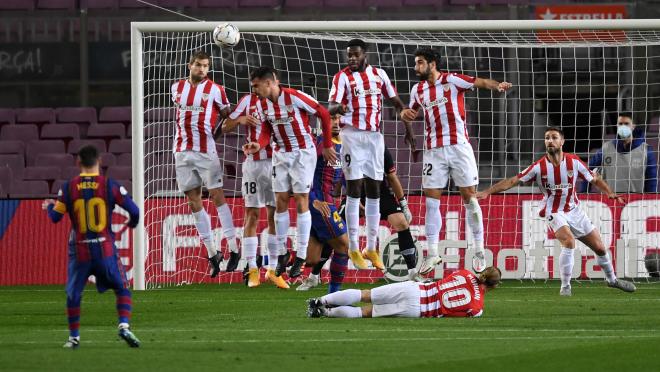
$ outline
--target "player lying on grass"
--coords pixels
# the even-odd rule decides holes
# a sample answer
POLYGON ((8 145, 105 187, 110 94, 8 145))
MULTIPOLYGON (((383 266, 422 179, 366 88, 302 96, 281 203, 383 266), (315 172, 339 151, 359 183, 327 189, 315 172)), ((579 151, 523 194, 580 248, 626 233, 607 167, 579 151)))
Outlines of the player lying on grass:
POLYGON ((599 189, 611 199, 622 202, 622 198, 616 195, 602 178, 594 175, 577 155, 563 152, 564 136, 562 130, 556 127, 550 127, 545 130, 544 139, 547 154, 517 175, 503 180, 483 191, 477 193, 477 199, 484 199, 490 195, 505 191, 521 183, 535 181, 543 195, 540 207, 539 216, 544 217, 562 246, 562 250, 559 259, 561 282, 560 296, 572 296, 570 281, 574 264, 575 237, 596 253, 598 263, 605 275, 609 287, 617 288, 626 292, 634 292, 636 288, 633 283, 619 279, 615 275, 609 253, 602 241, 599 233, 585 213, 580 209, 576 189, 576 183, 580 177, 599 189))
POLYGON ((437 282, 421 283, 410 281, 386 285, 367 290, 349 289, 308 300, 308 316, 313 318, 324 317, 353 318, 389 317, 407 317, 411 318, 430 317, 478 317, 483 314, 484 296, 487 291, 495 288, 501 281, 501 271, 495 267, 488 267, 478 275, 466 270, 459 270, 437 282), (350 306, 359 302, 370 303, 360 307, 350 306))
POLYGON ((42 206, 48 213, 49 218, 57 224, 67 212, 72 224, 72 229, 68 242, 69 258, 66 288, 69 331, 68 341, 64 344, 64 348, 77 348, 80 343, 79 327, 82 293, 90 275, 95 275, 97 290, 101 293, 112 288, 116 296, 116 307, 118 315, 119 336, 132 347, 139 347, 140 342, 129 329, 132 302, 124 267, 120 260, 114 241, 115 237, 111 227, 111 216, 117 204, 129 213, 128 227, 133 228, 137 226, 139 219, 139 210, 128 194, 127 190, 116 182, 99 174, 99 152, 94 146, 83 146, 76 157, 81 170, 80 175, 63 184, 56 201, 52 199, 45 200, 42 206))

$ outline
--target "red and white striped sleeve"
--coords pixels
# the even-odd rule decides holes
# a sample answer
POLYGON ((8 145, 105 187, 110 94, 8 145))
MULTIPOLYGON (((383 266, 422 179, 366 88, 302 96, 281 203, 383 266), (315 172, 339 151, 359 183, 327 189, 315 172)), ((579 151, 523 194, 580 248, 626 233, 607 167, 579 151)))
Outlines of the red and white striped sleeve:
POLYGON ((388 98, 392 98, 396 96, 397 92, 395 87, 391 81, 387 73, 382 69, 378 69, 378 74, 383 81, 383 87, 384 95, 388 98))
POLYGON ((594 178, 594 174, 593 173, 588 167, 578 156, 574 157, 574 166, 577 170, 578 174, 579 177, 587 181, 587 182, 591 182, 594 178))
POLYGON ((229 117, 230 119, 234 120, 241 116, 248 115, 248 111, 251 95, 249 94, 245 94, 240 100, 238 104, 230 114, 229 117))
POLYGON ((314 98, 307 94, 301 91, 297 90, 292 90, 291 94, 292 102, 295 105, 299 108, 304 110, 313 115, 317 113, 317 108, 319 104, 314 98))
POLYGON ((348 102, 346 87, 348 85, 348 81, 345 74, 341 71, 334 75, 332 86, 330 91, 329 102, 334 102, 342 104, 347 104, 348 102))
POLYGON ((177 91, 179 83, 180 82, 176 82, 172 84, 171 89, 171 99, 173 103, 177 104, 177 91))
POLYGON ((409 108, 414 110, 418 110, 421 105, 420 96, 419 98, 418 91, 418 87, 419 83, 415 83, 417 84, 414 84, 411 90, 410 97, 409 108))
POLYGON ((535 163, 531 165, 517 175, 518 179, 522 182, 528 182, 536 178, 538 172, 540 167, 536 161, 535 163))
POLYGON ((473 88, 476 78, 471 76, 455 73, 449 73, 446 77, 446 81, 454 85, 461 90, 469 90, 473 88))
POLYGON ((224 87, 218 84, 214 83, 214 93, 215 91, 214 97, 214 101, 220 110, 222 110, 230 107, 230 103, 226 94, 224 87))

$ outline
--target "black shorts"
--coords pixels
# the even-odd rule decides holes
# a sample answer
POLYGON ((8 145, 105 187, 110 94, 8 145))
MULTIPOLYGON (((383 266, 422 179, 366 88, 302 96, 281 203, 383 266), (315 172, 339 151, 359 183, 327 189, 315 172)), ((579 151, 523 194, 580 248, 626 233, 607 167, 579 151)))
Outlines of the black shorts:
MULTIPOLYGON (((398 213, 403 213, 402 208, 391 191, 386 193, 381 193, 380 202, 380 220, 387 221, 388 217, 393 214, 398 213)), ((346 198, 343 198, 339 210, 340 215, 345 222, 345 208, 346 198)), ((360 202, 364 205, 366 200, 363 197, 360 202)))

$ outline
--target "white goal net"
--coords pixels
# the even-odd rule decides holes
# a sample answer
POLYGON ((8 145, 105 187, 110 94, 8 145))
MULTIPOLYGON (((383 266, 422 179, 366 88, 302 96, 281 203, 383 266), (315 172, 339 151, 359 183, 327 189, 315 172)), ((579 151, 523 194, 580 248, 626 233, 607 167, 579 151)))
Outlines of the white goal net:
MULTIPOLYGON (((216 23, 133 23, 133 55, 134 195, 143 208, 145 217, 134 238, 134 270, 136 289, 210 281, 205 254, 184 197, 177 191, 172 150, 174 134, 174 110, 169 93, 172 82, 188 77, 187 62, 193 51, 201 50, 212 56, 210 79, 224 86, 232 104, 249 91, 249 71, 261 65, 273 66, 279 71, 281 84, 302 90, 326 105, 333 75, 346 66, 345 45, 350 38, 361 38, 368 43, 368 63, 386 70, 403 101, 408 104, 411 88, 418 80, 414 72, 414 50, 421 46, 433 47, 442 54, 441 70, 513 83, 514 88, 505 94, 478 89, 467 93, 465 101, 470 142, 477 158, 481 189, 516 174, 542 156, 544 127, 560 126, 567 136, 564 151, 578 154, 586 163, 593 159, 605 143, 616 140, 618 113, 631 112, 635 138, 643 138, 649 151, 657 157, 660 108, 660 22, 611 22, 608 29, 600 22, 575 24, 563 21, 427 22, 368 22, 357 27, 353 22, 283 22, 235 23, 241 31, 241 42, 235 48, 220 48, 211 42, 211 31, 216 23)), ((505 278, 557 279, 559 245, 535 211, 541 196, 533 186, 522 186, 482 201, 487 258, 503 270, 505 278)), ((643 256, 660 248, 660 197, 651 188, 651 166, 645 167, 642 181, 638 172, 629 171, 627 177, 647 188, 642 192, 625 193, 626 204, 617 204, 597 192, 580 193, 581 206, 601 233, 605 245, 610 248, 619 277, 647 278, 643 256)), ((414 215, 410 230, 424 252, 424 201, 421 192, 422 156, 411 152, 403 139, 403 126, 387 102, 382 125, 386 144, 395 159, 398 174, 414 215)), ((465 267, 466 248, 471 247, 464 217, 464 208, 454 186, 450 184, 442 199, 443 227, 440 236, 444 264, 434 271, 437 278, 448 270, 465 267)), ((224 187, 240 237, 244 218, 240 183, 244 129, 239 127, 235 132, 223 134, 217 141, 217 149, 225 171, 224 187)), ((346 282, 371 281, 385 277, 396 280, 407 271, 398 254, 394 230, 385 222, 381 222, 380 245, 387 268, 385 274, 375 270, 348 271, 346 282)), ((574 277, 584 279, 603 278, 592 252, 579 242, 574 277)), ((419 152, 423 149, 424 127, 421 121, 413 123, 419 152)), ((227 251, 215 213, 210 213, 216 238, 227 251)), ((238 273, 223 273, 214 281, 239 282, 242 276, 238 273)), ((605 153, 598 168, 621 167, 623 163, 609 164, 605 153)), ((295 242, 295 213, 291 213, 292 225, 289 243, 295 242)), ((266 227, 264 212, 258 231, 266 227)))

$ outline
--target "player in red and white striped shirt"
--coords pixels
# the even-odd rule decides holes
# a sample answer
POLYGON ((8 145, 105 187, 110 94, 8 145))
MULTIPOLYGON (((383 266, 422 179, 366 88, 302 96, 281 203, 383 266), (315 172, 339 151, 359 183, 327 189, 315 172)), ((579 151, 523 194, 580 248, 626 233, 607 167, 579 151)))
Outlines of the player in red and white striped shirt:
POLYGON ((238 254, 236 235, 231 212, 226 202, 222 188, 223 182, 222 166, 217 154, 213 135, 220 117, 224 118, 228 116, 230 106, 223 87, 207 78, 210 61, 209 56, 203 52, 196 52, 191 56, 188 66, 190 73, 188 78, 174 83, 171 88, 172 100, 176 107, 176 123, 174 147, 176 178, 179 189, 187 196, 199 235, 207 249, 210 264, 212 268, 211 277, 215 277, 220 270, 219 265, 222 260, 222 256, 213 239, 210 218, 203 207, 201 187, 205 185, 214 204, 229 248, 234 255, 238 254))
POLYGON ((426 207, 425 226, 427 238, 428 254, 420 268, 420 273, 425 274, 431 271, 440 261, 437 250, 439 236, 442 226, 442 217, 440 213, 440 201, 442 189, 446 187, 450 176, 458 187, 466 209, 466 219, 472 233, 475 250, 473 261, 473 269, 478 272, 485 268, 483 221, 481 209, 475 197, 478 180, 478 172, 473 150, 468 140, 464 96, 465 92, 475 87, 504 92, 512 87, 511 83, 473 77, 454 73, 440 72, 438 68, 440 57, 439 53, 429 48, 420 48, 415 53, 415 70, 421 81, 412 87, 409 108, 401 111, 401 117, 404 122, 414 121, 420 110, 424 112, 425 128, 425 148, 423 158, 422 186, 424 190, 426 207))
POLYGON ((366 290, 350 289, 329 294, 322 297, 308 300, 308 317, 315 317, 364 318, 379 317, 407 317, 412 318, 427 317, 479 317, 483 314, 484 298, 486 292, 497 287, 501 280, 501 271, 495 267, 487 267, 478 276, 467 270, 459 270, 438 281, 429 283, 419 283, 411 281, 386 285, 366 290), (361 307, 350 306, 358 302, 372 303, 361 307))
MULTIPOLYGON (((303 92, 291 88, 280 86, 276 70, 270 67, 262 66, 252 72, 250 76, 253 91, 261 100, 259 104, 264 114, 264 123, 258 142, 251 142, 243 146, 245 154, 254 154, 271 143, 271 136, 276 141, 272 159, 272 168, 273 190, 276 195, 275 229, 279 247, 286 247, 287 232, 290 225, 288 208, 291 190, 297 207, 297 250, 296 259, 289 273, 290 278, 300 276, 302 265, 305 261, 311 228, 311 215, 309 211, 309 193, 312 183, 317 157, 315 142, 311 134, 310 116, 314 115, 321 120, 324 141, 322 153, 326 161, 335 162, 337 158, 332 141, 332 125, 328 111, 312 97, 303 92)), ((279 277, 285 271, 287 254, 282 254, 279 258, 275 275, 279 277)))
MULTIPOLYGON (((384 139, 380 131, 381 115, 383 108, 383 96, 389 99, 399 113, 404 106, 386 72, 379 68, 369 65, 367 61, 367 47, 365 42, 359 39, 353 39, 347 43, 347 55, 348 65, 334 76, 329 98, 329 111, 331 115, 340 117, 342 147, 341 151, 342 167, 347 183, 346 218, 349 240, 349 256, 357 268, 366 268, 365 257, 374 263, 374 267, 384 267, 377 252, 377 235, 380 217, 379 205, 380 191, 380 184, 383 179, 383 165, 384 139), (366 187, 365 215, 367 232, 367 246, 365 251, 360 254, 358 237, 360 202, 363 179, 366 187)), ((406 137, 410 143, 414 145, 414 137, 406 137)))
MULTIPOLYGON (((242 247, 248 266, 248 287, 255 287, 260 285, 260 276, 256 261, 258 249, 257 227, 261 209, 266 208, 267 212, 268 234, 267 243, 269 255, 269 268, 266 277, 280 288, 290 288, 283 278, 274 275, 280 251, 284 247, 279 247, 276 239, 274 218, 275 210, 275 196, 273 189, 271 176, 272 166, 272 148, 270 143, 253 154, 247 154, 242 166, 242 175, 241 188, 245 208, 242 247)), ((246 137, 246 143, 257 142, 265 125, 264 102, 255 93, 244 95, 222 126, 223 132, 229 132, 239 125, 245 127, 246 137)), ((227 267, 227 271, 234 270, 235 266, 230 267, 231 259, 227 267)))
POLYGON ((619 279, 615 275, 608 250, 604 245, 598 231, 587 216, 578 206, 579 202, 576 193, 576 182, 580 177, 598 188, 610 198, 622 203, 623 199, 615 194, 603 179, 590 171, 587 166, 577 155, 563 152, 564 134, 560 128, 552 127, 545 130, 544 139, 547 154, 517 175, 503 180, 483 191, 477 193, 477 199, 484 199, 489 195, 505 191, 521 183, 535 181, 544 195, 539 213, 545 219, 563 248, 559 258, 562 287, 559 295, 568 296, 572 295, 570 280, 574 264, 573 250, 575 246, 575 237, 596 253, 598 263, 604 272, 609 286, 633 293, 636 289, 633 283, 619 279))

